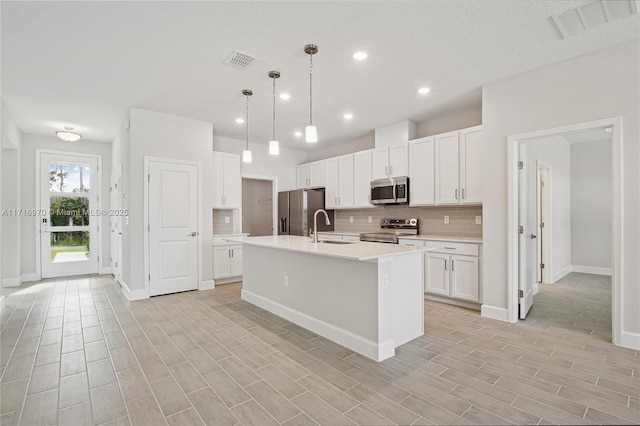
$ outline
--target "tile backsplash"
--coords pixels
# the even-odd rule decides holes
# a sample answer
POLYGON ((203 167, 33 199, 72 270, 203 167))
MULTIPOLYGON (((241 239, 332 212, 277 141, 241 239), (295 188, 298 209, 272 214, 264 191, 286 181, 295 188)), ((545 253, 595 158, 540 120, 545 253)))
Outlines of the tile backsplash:
POLYGON ((419 234, 457 236, 482 237, 482 224, 476 224, 476 216, 482 216, 482 206, 477 204, 472 206, 442 206, 422 207, 388 206, 365 209, 353 209, 335 210, 335 232, 376 232, 380 230, 380 218, 417 218, 419 222, 419 234), (444 223, 444 216, 449 216, 449 224, 444 223), (371 223, 367 222, 370 215, 372 219, 371 223), (349 221, 353 216, 353 222, 349 221))
POLYGON ((234 211, 231 209, 213 209, 213 235, 226 234, 230 234, 234 232, 234 211), (229 217, 229 223, 225 223, 225 217, 229 217))

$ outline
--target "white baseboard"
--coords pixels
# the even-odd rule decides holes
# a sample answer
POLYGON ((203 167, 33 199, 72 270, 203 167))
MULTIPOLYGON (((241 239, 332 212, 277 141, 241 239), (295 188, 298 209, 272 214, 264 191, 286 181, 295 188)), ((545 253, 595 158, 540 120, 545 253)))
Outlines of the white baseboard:
POLYGON ((575 265, 571 265, 572 272, 574 272, 599 275, 610 276, 612 275, 612 268, 596 267, 585 266, 575 265))
POLYGON ((14 277, 10 278, 3 278, 2 281, 2 287, 18 287, 21 285, 22 281, 21 277, 14 277))
POLYGON ((551 282, 554 283, 562 278, 572 272, 572 266, 570 265, 568 266, 553 274, 552 274, 551 278, 551 282))
POLYGON ((472 309, 477 311, 480 310, 481 305, 478 303, 466 301, 461 300, 437 295, 433 294, 425 293, 424 298, 427 300, 463 307, 468 309, 472 309))
POLYGON ((111 266, 105 266, 107 267, 100 266, 99 269, 99 274, 102 275, 110 275, 112 274, 112 270, 111 266))
POLYGON ((640 350, 640 333, 636 333, 632 332, 622 331, 620 340, 619 345, 631 349, 640 350))
POLYGON ((210 290, 214 288, 215 286, 215 284, 213 280, 207 280, 201 282, 198 288, 199 291, 206 290, 210 290))
POLYGON ((38 281, 41 279, 39 275, 36 273, 29 273, 27 274, 22 274, 21 278, 23 283, 26 282, 38 281))
POLYGON ((488 318, 502 321, 509 322, 508 310, 504 308, 501 308, 484 304, 481 307, 481 316, 488 318))
POLYGON ((290 308, 256 294, 243 289, 241 292, 242 299, 247 301, 278 315, 312 331, 374 360, 381 361, 395 355, 395 342, 391 341, 386 341, 379 344, 375 342, 357 335, 349 331, 335 326, 296 310, 290 308))
POLYGON ((144 289, 131 291, 127 284, 122 281, 118 281, 121 285, 121 290, 125 297, 130 301, 140 300, 149 298, 148 297, 144 289))
POLYGON ((0 312, 2 311, 5 305, 5 296, 1 295, 0 296, 0 312))

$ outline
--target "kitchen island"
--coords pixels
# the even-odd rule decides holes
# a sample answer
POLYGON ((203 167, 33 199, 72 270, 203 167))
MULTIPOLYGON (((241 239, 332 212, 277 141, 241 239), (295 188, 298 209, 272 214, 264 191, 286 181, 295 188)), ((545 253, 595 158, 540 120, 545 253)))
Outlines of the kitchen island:
POLYGON ((244 261, 242 299, 254 304, 376 361, 381 361, 394 355, 395 348, 423 334, 424 328, 423 249, 409 246, 364 242, 346 244, 314 243, 310 238, 297 236, 242 237, 244 261))

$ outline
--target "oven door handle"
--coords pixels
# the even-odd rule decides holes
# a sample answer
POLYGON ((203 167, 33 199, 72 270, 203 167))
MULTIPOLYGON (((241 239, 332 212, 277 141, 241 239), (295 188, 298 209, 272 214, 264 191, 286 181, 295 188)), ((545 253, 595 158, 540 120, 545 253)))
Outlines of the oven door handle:
POLYGON ((394 202, 397 202, 397 186, 395 180, 393 183, 393 187, 392 192, 393 192, 394 202))

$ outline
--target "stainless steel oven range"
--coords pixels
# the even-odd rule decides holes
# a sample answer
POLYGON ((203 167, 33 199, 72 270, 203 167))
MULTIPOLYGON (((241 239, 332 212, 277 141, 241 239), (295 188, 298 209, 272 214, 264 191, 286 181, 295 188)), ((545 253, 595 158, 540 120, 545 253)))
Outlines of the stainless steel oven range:
POLYGON ((380 222, 381 231, 376 233, 360 233, 360 241, 376 242, 397 244, 400 237, 406 236, 417 235, 418 233, 418 219, 414 218, 406 219, 399 219, 383 218, 380 222))

